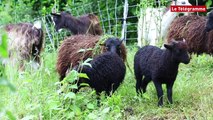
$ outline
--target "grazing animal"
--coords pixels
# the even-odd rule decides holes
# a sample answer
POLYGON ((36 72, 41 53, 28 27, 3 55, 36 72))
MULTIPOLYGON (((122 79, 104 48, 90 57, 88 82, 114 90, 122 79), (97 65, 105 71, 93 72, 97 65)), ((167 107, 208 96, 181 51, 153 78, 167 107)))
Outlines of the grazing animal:
POLYGON ((167 42, 170 43, 172 38, 177 39, 185 38, 188 46, 188 50, 190 53, 203 54, 201 53, 213 54, 213 31, 211 31, 213 23, 212 22, 213 10, 209 15, 208 17, 199 16, 195 15, 189 16, 182 16, 174 20, 170 26, 169 29, 167 37, 167 42))
MULTIPOLYGON (((148 8, 140 10, 140 17, 138 21, 138 36, 137 40, 138 42, 138 46, 141 47, 147 43, 142 43, 143 40, 148 41, 150 45, 156 45, 157 41, 158 41, 164 38, 166 35, 168 28, 171 23, 179 13, 175 12, 171 12, 169 8, 165 13, 165 8, 160 8, 162 7, 156 8, 149 8, 148 6, 148 8)), ((175 0, 177 1, 172 1, 171 5, 192 5, 187 1, 189 0, 175 0)), ((187 15, 187 13, 184 14, 187 15)))
POLYGON ((114 92, 119 86, 122 82, 125 76, 126 68, 124 63, 120 57, 115 53, 111 52, 106 52, 102 54, 101 54, 94 58, 95 59, 91 61, 91 65, 92 67, 87 66, 83 66, 81 73, 86 73, 88 77, 88 79, 84 78, 79 78, 78 85, 77 83, 78 89, 78 90, 83 86, 80 86, 81 83, 85 83, 89 84, 90 87, 95 89, 98 96, 98 105, 99 103, 99 96, 101 92, 105 91, 108 96, 109 96, 114 93, 114 92))
POLYGON ((101 35, 103 33, 102 30, 101 25, 100 27, 100 22, 97 16, 93 14, 88 14, 81 16, 77 18, 68 13, 64 12, 59 13, 61 14, 51 13, 53 17, 53 21, 55 24, 56 31, 57 31, 62 28, 64 28, 70 30, 74 35, 79 34, 84 34, 101 35))
POLYGON ((35 23, 37 24, 26 23, 10 24, 5 26, 4 28, 8 36, 8 48, 9 56, 11 60, 15 60, 14 62, 15 64, 19 63, 19 68, 23 70, 24 68, 24 61, 28 61, 32 60, 36 62, 37 65, 39 64, 40 64, 40 54, 42 50, 44 41, 44 34, 41 28, 41 23, 39 22, 35 23))
MULTIPOLYGON (((104 44, 100 46, 99 43, 100 38, 101 40, 101 36, 85 35, 75 35, 65 39, 59 49, 57 63, 56 68, 57 66, 57 72, 59 73, 60 79, 61 80, 63 80, 68 70, 73 68, 78 65, 79 65, 79 62, 95 56, 101 53, 106 52, 108 47, 104 44), (97 47, 99 47, 101 48, 97 51, 91 50, 97 47), (84 49, 85 50, 81 52, 82 49, 84 49)), ((122 43, 119 50, 120 50, 120 55, 123 61, 125 62, 126 60, 126 49, 123 43, 122 43)), ((110 37, 109 39, 111 39, 110 37)))
POLYGON ((142 48, 135 54, 134 61, 134 69, 136 80, 136 90, 138 94, 143 92, 145 94, 148 83, 152 80, 154 84, 157 91, 158 100, 158 106, 162 106, 163 104, 163 95, 162 84, 166 84, 167 89, 167 93, 168 99, 170 103, 173 103, 172 98, 172 90, 174 82, 178 73, 178 67, 180 63, 188 64, 190 62, 190 58, 188 54, 187 53, 187 44, 183 41, 172 41, 172 43, 168 44, 164 44, 165 50, 163 50, 157 47, 149 45, 142 48))

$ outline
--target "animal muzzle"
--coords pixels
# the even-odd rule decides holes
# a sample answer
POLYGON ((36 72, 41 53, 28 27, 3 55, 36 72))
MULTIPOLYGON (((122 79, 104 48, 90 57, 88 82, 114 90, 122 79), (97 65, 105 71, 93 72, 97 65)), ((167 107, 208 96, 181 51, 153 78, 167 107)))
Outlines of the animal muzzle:
POLYGON ((190 59, 186 61, 185 60, 184 64, 189 64, 190 63, 190 59))
POLYGON ((186 58, 183 62, 184 64, 188 64, 190 61, 190 57, 186 58))
POLYGON ((110 52, 115 53, 117 53, 116 48, 117 47, 111 47, 110 50, 110 52))

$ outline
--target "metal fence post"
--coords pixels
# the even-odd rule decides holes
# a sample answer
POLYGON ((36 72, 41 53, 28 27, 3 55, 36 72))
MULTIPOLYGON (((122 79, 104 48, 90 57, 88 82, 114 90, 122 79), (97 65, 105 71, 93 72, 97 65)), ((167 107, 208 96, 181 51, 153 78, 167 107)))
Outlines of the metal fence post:
POLYGON ((124 6, 123 19, 122 31, 121 36, 122 34, 121 39, 124 39, 124 43, 126 44, 126 36, 127 26, 126 21, 128 13, 128 0, 125 0, 124 6))

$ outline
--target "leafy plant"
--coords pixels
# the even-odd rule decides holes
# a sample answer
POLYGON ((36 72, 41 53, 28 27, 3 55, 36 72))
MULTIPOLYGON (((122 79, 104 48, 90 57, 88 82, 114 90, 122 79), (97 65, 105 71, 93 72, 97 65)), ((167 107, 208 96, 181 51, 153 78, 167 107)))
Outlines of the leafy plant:
MULTIPOLYGON (((2 62, 8 57, 7 46, 7 35, 4 31, 2 35, 0 33, 0 38, 1 36, 0 41, 0 87, 9 87, 11 91, 15 91, 15 87, 7 80, 7 77, 5 72, 5 68, 2 62)), ((4 109, 4 107, 2 107, 1 103, 0 105, 0 114, 5 114, 7 115, 9 119, 14 120, 15 120, 15 118, 13 114, 11 114, 13 113, 9 111, 4 109)))
POLYGON ((8 81, 5 73, 5 69, 3 63, 2 64, 3 60, 4 60, 8 57, 7 46, 7 34, 3 32, 3 33, 0 37, 1 37, 0 42, 0 86, 7 86, 12 90, 14 91, 15 89, 15 87, 8 81))
POLYGON ((206 7, 209 8, 212 4, 212 0, 208 0, 206 3, 206 7))

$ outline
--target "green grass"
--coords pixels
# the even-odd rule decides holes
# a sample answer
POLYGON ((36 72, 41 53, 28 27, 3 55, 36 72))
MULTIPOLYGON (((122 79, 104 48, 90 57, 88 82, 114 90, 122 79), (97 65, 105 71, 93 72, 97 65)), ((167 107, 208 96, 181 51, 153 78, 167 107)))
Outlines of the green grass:
MULTIPOLYGON (((171 105, 167 104, 166 90, 164 85, 164 107, 157 107, 157 98, 156 91, 152 83, 149 84, 147 91, 142 97, 137 96, 135 90, 135 83, 134 74, 127 69, 127 73, 123 83, 112 97, 101 96, 101 106, 97 108, 96 101, 96 97, 95 92, 88 88, 82 90, 76 95, 70 92, 58 94, 59 85, 57 84, 58 80, 58 75, 55 69, 56 59, 57 53, 49 53, 45 52, 43 55, 43 62, 41 68, 35 71, 27 68, 25 72, 17 72, 15 68, 10 66, 6 66, 6 72, 9 80, 15 87, 17 91, 12 91, 7 87, 0 87, 0 94, 1 97, 0 102, 0 120, 15 119, 22 119, 26 120, 31 119, 35 120, 42 119, 48 120, 75 119, 134 119, 132 120, 141 119, 209 119, 209 120, 213 119, 213 58, 208 55, 204 55, 198 56, 194 55, 189 65, 180 64, 179 72, 173 90, 173 99, 174 103, 171 105)), ((137 49, 135 48, 128 48, 128 61, 132 69, 134 55, 137 49)))

